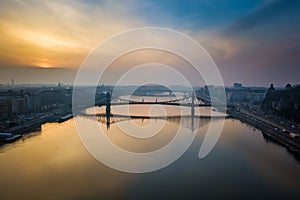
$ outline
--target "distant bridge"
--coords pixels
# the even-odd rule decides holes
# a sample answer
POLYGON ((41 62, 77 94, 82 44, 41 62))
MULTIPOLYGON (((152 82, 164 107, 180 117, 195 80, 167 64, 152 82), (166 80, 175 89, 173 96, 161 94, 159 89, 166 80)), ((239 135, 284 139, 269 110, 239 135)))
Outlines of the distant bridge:
MULTIPOLYGON (((169 100, 163 101, 158 101, 157 99, 154 101, 144 101, 144 99, 138 100, 140 101, 129 99, 125 99, 120 97, 116 97, 112 99, 110 92, 106 92, 106 96, 102 96, 101 98, 96 99, 96 106, 106 106, 106 112, 102 114, 93 114, 91 115, 82 113, 82 116, 94 118, 95 116, 99 122, 106 123, 108 129, 111 123, 115 123, 121 121, 133 119, 160 119, 173 120, 186 118, 188 122, 190 118, 191 120, 190 128, 193 130, 195 129, 195 120, 197 121, 202 118, 224 118, 224 116, 195 116, 195 107, 211 107, 212 105, 210 97, 199 95, 196 97, 193 91, 191 95, 176 99, 169 100), (191 114, 184 116, 156 116, 158 117, 152 116, 131 116, 112 114, 111 111, 111 106, 126 105, 155 105, 153 104, 165 105, 178 106, 191 107, 191 114)), ((219 104, 213 106, 222 110, 225 110, 227 104, 219 104)))
MULTIPOLYGON (((158 101, 156 98, 156 101, 144 101, 143 99, 139 101, 117 97, 113 99, 111 97, 110 93, 107 93, 105 101, 101 100, 96 101, 96 106, 102 106, 104 105, 109 106, 128 105, 128 104, 133 105, 137 105, 142 104, 147 105, 152 104, 169 105, 174 106, 195 107, 210 107, 212 106, 210 97, 199 95, 196 97, 194 93, 191 94, 193 95, 183 97, 183 98, 164 101, 158 101)), ((226 106, 221 104, 219 105, 214 105, 214 107, 224 107, 226 106)))

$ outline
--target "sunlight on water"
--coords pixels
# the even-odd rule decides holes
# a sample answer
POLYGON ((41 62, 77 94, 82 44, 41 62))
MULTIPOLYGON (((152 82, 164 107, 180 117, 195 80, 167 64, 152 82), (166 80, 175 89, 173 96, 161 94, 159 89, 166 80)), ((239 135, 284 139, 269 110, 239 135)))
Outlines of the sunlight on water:
MULTIPOLYGON (((199 119, 198 133, 194 142, 185 154, 177 161, 164 169, 148 174, 133 175, 116 171, 105 166, 93 158, 84 148, 77 134, 73 119, 60 123, 50 123, 43 125, 42 130, 34 133, 22 140, 1 147, 0 160, 0 199, 121 199, 125 198, 132 199, 153 199, 157 197, 171 199, 194 198, 213 198, 234 197, 247 199, 254 198, 271 198, 276 199, 292 197, 299 197, 300 173, 300 164, 285 149, 265 139, 259 131, 255 131, 250 127, 232 119, 226 119, 224 128, 221 137, 213 151, 205 158, 201 160, 197 156, 207 128, 209 123, 218 123, 218 119, 199 119)), ((120 147, 133 152, 147 152, 160 148, 168 143, 173 137, 180 125, 179 121, 175 119, 156 119, 152 125, 149 119, 133 119, 112 123, 107 130, 106 123, 98 123, 112 142, 120 147), (163 122, 164 126, 157 134, 146 139, 133 137, 125 134, 116 124, 125 125, 131 121, 145 128, 145 132, 153 130, 157 124, 163 122)), ((143 107, 132 107, 132 114, 139 114, 150 107, 143 107)), ((185 129, 187 134, 191 131, 187 120, 185 129)), ((79 116, 83 120, 93 120, 98 119, 79 116)))

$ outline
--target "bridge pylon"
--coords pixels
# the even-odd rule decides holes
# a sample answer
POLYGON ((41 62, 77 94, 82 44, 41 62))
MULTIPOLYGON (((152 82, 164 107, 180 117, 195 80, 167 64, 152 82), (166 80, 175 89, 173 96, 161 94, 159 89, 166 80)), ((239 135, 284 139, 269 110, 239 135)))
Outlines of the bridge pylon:
POLYGON ((195 107, 195 93, 196 92, 192 91, 192 104, 191 109, 192 123, 192 129, 194 129, 194 121, 195 107))

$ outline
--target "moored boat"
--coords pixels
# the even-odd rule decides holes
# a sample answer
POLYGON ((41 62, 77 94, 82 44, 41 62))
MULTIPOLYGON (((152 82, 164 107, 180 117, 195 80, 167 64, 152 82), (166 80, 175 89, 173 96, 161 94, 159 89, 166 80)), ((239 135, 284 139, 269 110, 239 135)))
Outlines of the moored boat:
POLYGON ((15 141, 23 137, 21 136, 23 135, 17 134, 5 133, 1 133, 0 131, 0 140, 1 142, 10 143, 15 141))

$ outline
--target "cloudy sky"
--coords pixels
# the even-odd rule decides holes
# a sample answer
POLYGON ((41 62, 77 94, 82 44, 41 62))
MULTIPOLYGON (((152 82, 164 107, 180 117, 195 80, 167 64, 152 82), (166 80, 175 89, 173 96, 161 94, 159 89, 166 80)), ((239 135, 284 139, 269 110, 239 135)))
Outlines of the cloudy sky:
MULTIPOLYGON (((134 28, 153 26, 168 28, 185 33, 203 45, 218 66, 226 85, 230 85, 234 82, 240 82, 246 85, 268 86, 271 82, 279 86, 288 83, 296 84, 300 82, 300 1, 296 0, 189 0, 182 1, 176 0, 126 0, 122 1, 96 0, 55 0, 51 1, 43 0, 9 0, 0 2, 0 83, 8 83, 13 77, 16 83, 54 83, 60 81, 69 84, 73 82, 77 70, 89 52, 102 42, 113 35, 134 28)), ((155 56, 161 58, 166 56, 156 56, 160 53, 146 52, 151 57, 155 56)), ((121 59, 117 68, 127 64, 120 62, 127 59, 121 59)), ((131 56, 131 60, 142 56, 131 56)), ((188 68, 183 64, 183 70, 188 68)))

